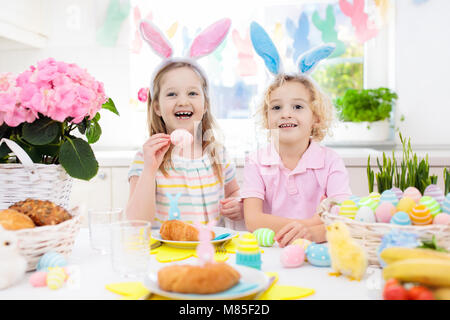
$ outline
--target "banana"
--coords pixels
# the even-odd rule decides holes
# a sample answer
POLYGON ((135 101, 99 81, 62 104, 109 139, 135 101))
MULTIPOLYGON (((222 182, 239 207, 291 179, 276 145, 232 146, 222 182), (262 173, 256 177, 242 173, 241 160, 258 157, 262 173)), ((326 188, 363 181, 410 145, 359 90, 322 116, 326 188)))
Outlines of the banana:
POLYGON ((433 292, 434 298, 437 300, 450 300, 450 287, 441 287, 443 288, 439 288, 432 290, 433 292))
POLYGON ((383 270, 383 276, 385 280, 393 278, 405 282, 417 282, 425 285, 450 287, 450 260, 419 258, 421 259, 408 259, 395 262, 386 266, 383 270))
POLYGON ((392 247, 384 249, 380 254, 380 257, 388 264, 407 259, 439 259, 447 261, 450 261, 450 254, 429 249, 419 248, 392 247))

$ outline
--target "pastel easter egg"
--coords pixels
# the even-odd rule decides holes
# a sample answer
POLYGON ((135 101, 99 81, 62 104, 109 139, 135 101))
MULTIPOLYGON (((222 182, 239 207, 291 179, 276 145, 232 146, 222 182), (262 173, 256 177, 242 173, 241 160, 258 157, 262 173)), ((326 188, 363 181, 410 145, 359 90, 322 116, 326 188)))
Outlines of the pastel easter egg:
POLYGON ((171 142, 175 145, 179 146, 192 144, 193 140, 193 138, 192 134, 188 131, 184 129, 176 129, 171 133, 170 138, 171 142))
POLYGON ((414 187, 409 187, 404 191, 403 196, 404 197, 408 197, 412 199, 413 199, 417 204, 422 196, 422 195, 418 189, 414 187))
POLYGON ((63 286, 66 279, 67 275, 64 269, 60 267, 51 267, 47 270, 49 270, 47 274, 46 283, 49 288, 55 290, 60 288, 63 286))
POLYGON ((355 195, 351 195, 349 198, 349 200, 352 200, 358 207, 359 200, 360 202, 360 197, 359 197, 355 195))
POLYGON ((410 215, 411 220, 414 225, 427 225, 432 223, 433 217, 432 217, 429 209, 424 205, 421 204, 414 207, 413 207, 412 211, 410 215))
POLYGON ((412 208, 415 206, 416 206, 416 202, 412 199, 408 197, 404 197, 400 199, 398 204, 397 205, 397 211, 403 211, 409 214, 412 212, 412 208))
POLYGON ((444 213, 440 213, 436 215, 433 220, 433 224, 450 225, 450 214, 444 213))
POLYGON ((37 266, 37 271, 47 270, 47 268, 52 267, 63 267, 67 265, 67 261, 63 255, 54 251, 49 251, 44 254, 39 260, 37 266))
POLYGON ((34 287, 43 287, 47 285, 47 272, 43 271, 36 271, 31 275, 29 279, 29 283, 34 287))
POLYGON ((358 209, 355 203, 351 200, 345 200, 341 203, 339 211, 339 215, 341 215, 351 219, 355 219, 354 218, 358 209))
POLYGON ((376 201, 373 199, 369 197, 364 197, 360 199, 359 205, 360 209, 361 207, 366 206, 372 209, 374 212, 378 205, 376 201))
POLYGON ((392 203, 388 202, 382 202, 377 208, 375 212, 375 214, 377 222, 388 223, 389 223, 396 211, 396 208, 392 203))
POLYGON ((292 245, 297 245, 303 248, 304 252, 312 242, 309 240, 300 238, 295 240, 292 243, 292 245))
POLYGON ((328 248, 325 244, 321 244, 311 243, 313 244, 309 245, 306 251, 306 255, 309 262, 310 263, 314 266, 321 267, 327 267, 331 266, 331 259, 329 253, 328 248))
POLYGON ((403 196, 403 191, 397 187, 392 187, 390 190, 396 195, 398 200, 400 200, 403 196))
POLYGON ((265 247, 269 247, 273 246, 275 233, 273 230, 266 228, 259 228, 253 232, 253 234, 256 238, 257 240, 259 245, 265 247))
POLYGON ((305 253, 303 248, 299 246, 295 245, 289 245, 284 248, 283 249, 280 258, 282 265, 287 268, 298 267, 302 265, 305 259, 305 253))
POLYGON ((389 202, 393 204, 396 207, 399 201, 399 200, 396 195, 392 190, 387 190, 383 191, 380 197, 380 203, 385 202, 389 202))
POLYGON ((412 224, 411 220, 407 212, 399 211, 394 214, 390 222, 390 223, 398 225, 403 225, 403 226, 412 224))
POLYGON ((340 206, 338 205, 334 205, 330 210, 330 214, 335 215, 339 215, 340 206))
POLYGON ((372 199, 378 204, 380 200, 381 195, 377 192, 373 192, 369 194, 368 197, 372 199))
POLYGON ((441 209, 439 204, 435 199, 430 196, 423 196, 418 203, 424 205, 429 209, 431 214, 433 217, 437 215, 437 214, 441 212, 441 209))
POLYGON ((364 206, 359 208, 355 217, 355 220, 358 221, 366 223, 372 223, 376 222, 375 216, 373 210, 370 208, 366 206, 364 206))
POLYGON ((443 192, 436 184, 432 184, 428 186, 427 186, 425 190, 424 191, 424 196, 429 196, 436 200, 439 204, 440 205, 442 205, 444 201, 445 197, 443 192))
POLYGON ((445 213, 450 214, 450 193, 448 193, 442 205, 442 211, 445 213))

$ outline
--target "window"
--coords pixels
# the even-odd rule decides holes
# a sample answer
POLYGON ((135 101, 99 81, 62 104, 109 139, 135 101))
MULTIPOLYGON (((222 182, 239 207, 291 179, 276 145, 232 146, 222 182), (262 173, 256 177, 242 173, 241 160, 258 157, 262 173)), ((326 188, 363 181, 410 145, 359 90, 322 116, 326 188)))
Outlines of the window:
POLYGON ((249 28, 251 21, 256 21, 262 25, 274 41, 286 69, 294 70, 294 59, 307 49, 324 42, 318 22, 326 23, 327 10, 333 14, 336 22, 334 28, 343 47, 343 51, 336 56, 326 60, 313 72, 313 77, 333 99, 342 94, 349 88, 363 88, 371 83, 387 85, 386 73, 379 63, 378 70, 372 70, 375 78, 369 79, 367 63, 368 58, 381 60, 382 65, 387 67, 386 33, 370 42, 371 48, 356 41, 351 20, 340 11, 338 0, 272 1, 255 0, 218 2, 214 1, 171 1, 146 2, 135 0, 132 2, 131 35, 130 44, 131 92, 132 96, 130 105, 133 112, 146 112, 146 104, 137 101, 137 93, 140 88, 147 87, 153 70, 161 61, 139 37, 136 27, 140 18, 150 19, 166 34, 174 49, 176 56, 183 56, 194 36, 211 23, 225 17, 231 18, 232 26, 226 39, 214 53, 198 60, 209 76, 213 111, 223 131, 226 145, 233 154, 241 156, 255 147, 255 138, 259 141, 264 141, 263 135, 256 125, 253 116, 261 103, 263 91, 271 77, 268 73, 261 58, 254 52, 249 36, 249 28), (368 51, 380 53, 379 55, 372 54, 368 51))

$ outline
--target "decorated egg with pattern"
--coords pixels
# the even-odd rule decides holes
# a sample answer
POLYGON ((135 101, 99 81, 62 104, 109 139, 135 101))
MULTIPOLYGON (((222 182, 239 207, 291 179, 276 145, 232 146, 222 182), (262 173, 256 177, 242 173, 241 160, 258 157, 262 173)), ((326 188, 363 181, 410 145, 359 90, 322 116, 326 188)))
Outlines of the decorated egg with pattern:
POLYGON ((273 230, 266 228, 259 228, 253 232, 253 234, 257 240, 259 245, 265 247, 269 247, 273 246, 275 233, 273 230))
POLYGON ((328 247, 324 244, 311 243, 313 244, 309 245, 306 251, 306 255, 309 262, 311 264, 314 266, 321 267, 327 267, 331 266, 331 259, 329 254, 328 247))
POLYGON ((409 216, 406 212, 400 211, 399 211, 395 213, 390 221, 390 223, 403 226, 410 225, 412 224, 411 220, 409 216))
POLYGON ((380 197, 380 203, 385 202, 389 202, 393 204, 396 207, 399 201, 399 200, 396 195, 392 190, 387 190, 383 191, 380 197))
POLYGON ((360 199, 359 205, 360 209, 361 207, 366 206, 370 208, 371 208, 374 212, 378 205, 376 201, 372 198, 368 197, 364 197, 360 199))
POLYGON ((432 223, 433 217, 432 217, 429 209, 424 205, 421 204, 414 207, 413 208, 411 213, 409 214, 412 222, 415 225, 427 225, 432 223))
POLYGON ((449 192, 446 196, 442 206, 442 211, 445 213, 450 214, 450 194, 449 192))
POLYGON ((191 145, 193 141, 193 137, 191 133, 185 129, 175 129, 170 135, 170 139, 173 145, 182 146, 191 145))
POLYGON ((392 203, 388 202, 384 202, 379 205, 375 211, 375 214, 377 222, 388 223, 389 223, 393 216, 396 212, 396 208, 392 203))
POLYGON ((351 200, 344 200, 341 204, 339 210, 339 215, 352 219, 354 219, 355 216, 358 209, 355 203, 351 200))
POLYGON ((295 240, 292 243, 292 245, 297 245, 303 248, 304 250, 305 251, 312 242, 309 240, 300 238, 295 240))
POLYGON ((351 195, 349 198, 349 200, 352 200, 358 207, 359 200, 360 202, 360 197, 359 197, 355 195, 351 195))
POLYGON ((63 267, 67 265, 67 261, 63 255, 54 251, 48 251, 40 258, 36 267, 37 271, 45 271, 50 267, 63 267))
POLYGON ((403 211, 409 214, 412 212, 412 208, 417 205, 416 204, 414 200, 408 197, 404 197, 400 199, 398 204, 397 205, 397 211, 403 211))
POLYGON ((431 214, 433 217, 437 215, 437 214, 441 212, 441 209, 439 203, 433 198, 429 196, 423 196, 418 203, 424 205, 429 209, 431 214))
POLYGON ((29 280, 30 284, 34 287, 43 287, 47 285, 47 272, 43 271, 36 271, 30 276, 29 280))
POLYGON ((450 214, 444 213, 440 213, 436 215, 433 220, 433 224, 450 225, 450 214))
POLYGON ((355 217, 355 220, 358 221, 366 223, 375 223, 376 221, 374 213, 372 209, 366 206, 364 206, 359 208, 355 217))
POLYGON ((378 204, 380 200, 381 195, 377 192, 372 192, 367 196, 372 199, 378 204))
POLYGON ((46 281, 48 287, 53 290, 61 288, 64 284, 65 280, 67 279, 67 275, 64 269, 60 267, 49 267, 48 270, 46 281))
POLYGON ((400 188, 396 187, 392 187, 390 190, 396 195, 398 200, 400 200, 403 196, 403 192, 400 188))
POLYGON ((428 186, 427 186, 424 192, 424 196, 429 196, 436 200, 439 204, 440 205, 442 205, 444 201, 445 197, 443 192, 436 184, 432 184, 428 186))
POLYGON ((417 204, 422 196, 422 195, 418 189, 414 187, 409 187, 404 191, 403 196, 404 197, 408 197, 412 199, 413 199, 417 204))
POLYGON ((289 268, 298 267, 302 265, 305 260, 305 253, 303 248, 299 246, 295 245, 289 245, 282 249, 280 259, 283 266, 284 267, 289 268))

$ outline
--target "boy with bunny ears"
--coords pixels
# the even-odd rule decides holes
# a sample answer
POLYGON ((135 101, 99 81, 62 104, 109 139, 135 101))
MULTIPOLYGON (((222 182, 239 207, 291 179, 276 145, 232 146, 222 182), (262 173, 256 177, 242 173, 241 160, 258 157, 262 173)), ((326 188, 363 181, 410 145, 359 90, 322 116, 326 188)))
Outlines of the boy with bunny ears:
POLYGON ((219 46, 228 33, 231 23, 229 19, 223 19, 210 26, 195 38, 190 48, 188 57, 174 59, 172 48, 162 32, 150 22, 144 20, 139 25, 142 37, 164 61, 156 69, 151 79, 148 103, 148 118, 150 138, 145 143, 142 150, 137 153, 129 171, 130 193, 126 212, 129 219, 151 220, 156 228, 170 218, 170 200, 176 195, 179 211, 178 219, 188 222, 200 222, 205 223, 213 221, 222 226, 228 221, 243 221, 242 205, 239 199, 239 187, 235 178, 235 167, 216 138, 217 126, 211 111, 208 82, 206 75, 200 66, 196 63, 196 59, 211 53, 219 46), (172 134, 176 130, 193 137, 193 144, 178 144, 172 134))
POLYGON ((244 200, 244 210, 246 226, 249 231, 264 227, 274 230, 276 234, 275 239, 282 248, 298 238, 303 238, 316 242, 325 242, 326 229, 316 211, 323 198, 332 198, 342 201, 351 195, 348 173, 342 160, 334 151, 319 144, 326 134, 332 119, 332 103, 308 74, 312 71, 319 61, 329 56, 335 48, 334 44, 326 44, 305 53, 298 60, 298 71, 291 73, 283 72, 278 52, 270 38, 259 24, 254 21, 251 25, 251 39, 255 50, 263 59, 268 69, 275 77, 265 92, 263 103, 260 111, 265 129, 269 129, 270 144, 247 157, 244 172, 244 185, 240 194, 244 200))

